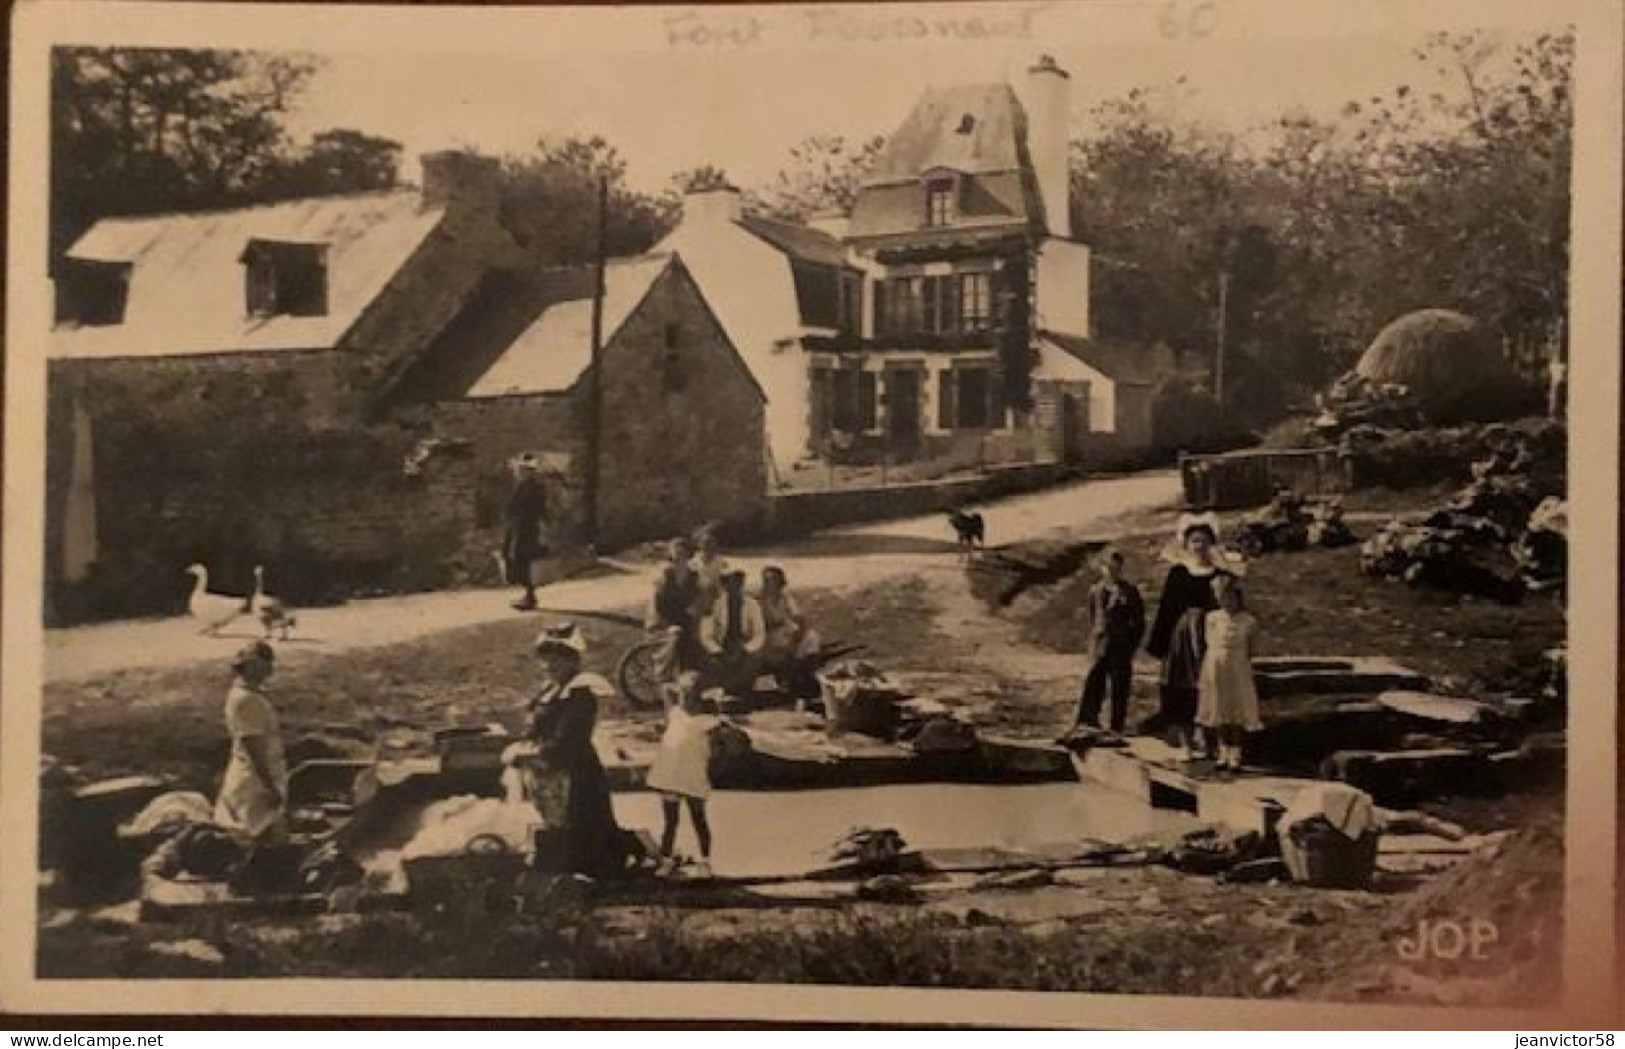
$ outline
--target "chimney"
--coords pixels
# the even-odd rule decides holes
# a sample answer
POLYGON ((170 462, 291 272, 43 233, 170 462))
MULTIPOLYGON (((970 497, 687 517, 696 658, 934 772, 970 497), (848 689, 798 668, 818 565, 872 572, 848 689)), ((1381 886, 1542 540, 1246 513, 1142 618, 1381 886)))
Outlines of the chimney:
POLYGON ((423 154, 420 158, 422 174, 422 200, 425 207, 437 207, 452 210, 483 210, 494 214, 498 202, 500 186, 500 165, 497 159, 462 150, 448 150, 423 154))
POLYGON ((1027 145, 1045 212, 1047 228, 1051 236, 1071 238, 1069 155, 1069 74, 1059 67, 1052 56, 1044 55, 1027 73, 1025 108, 1027 116, 1027 145))
POLYGON ((740 191, 735 187, 724 185, 719 187, 696 190, 685 194, 683 198, 683 223, 710 227, 735 222, 742 217, 742 203, 740 191))
POLYGON ((845 213, 838 211, 824 211, 810 215, 806 221, 806 225, 837 240, 843 240, 847 234, 850 220, 845 213))

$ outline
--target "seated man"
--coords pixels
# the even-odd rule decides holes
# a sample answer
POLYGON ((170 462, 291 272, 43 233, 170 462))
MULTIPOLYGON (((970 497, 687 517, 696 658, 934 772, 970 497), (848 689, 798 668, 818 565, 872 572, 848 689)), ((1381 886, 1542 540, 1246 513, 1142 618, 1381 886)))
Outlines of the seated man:
POLYGON ((668 682, 674 681, 681 670, 696 669, 700 661, 696 637, 696 622, 702 612, 700 580, 691 563, 694 551, 687 537, 679 536, 671 541, 668 548, 669 562, 657 580, 645 618, 645 627, 652 632, 664 632, 666 643, 660 654, 660 678, 668 682))
POLYGON ((767 637, 760 605, 745 593, 745 573, 730 570, 721 577, 722 591, 699 626, 700 643, 707 657, 706 686, 722 687, 729 695, 741 695, 750 691, 754 683, 767 637))

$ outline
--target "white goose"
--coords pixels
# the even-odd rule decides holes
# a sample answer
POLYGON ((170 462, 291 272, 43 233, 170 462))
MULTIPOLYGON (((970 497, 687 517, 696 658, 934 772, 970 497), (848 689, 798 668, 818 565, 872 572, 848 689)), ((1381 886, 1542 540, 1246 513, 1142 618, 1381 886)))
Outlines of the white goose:
POLYGON ((193 563, 185 571, 194 578, 194 585, 188 604, 188 613, 190 617, 204 624, 199 633, 215 636, 220 629, 246 612, 248 603, 246 598, 212 592, 208 588, 208 569, 200 563, 193 563))
POLYGON ((255 589, 249 600, 249 610, 262 625, 266 638, 270 637, 273 629, 281 629, 281 640, 287 640, 297 621, 283 602, 265 591, 265 571, 263 566, 257 564, 254 568, 255 589))

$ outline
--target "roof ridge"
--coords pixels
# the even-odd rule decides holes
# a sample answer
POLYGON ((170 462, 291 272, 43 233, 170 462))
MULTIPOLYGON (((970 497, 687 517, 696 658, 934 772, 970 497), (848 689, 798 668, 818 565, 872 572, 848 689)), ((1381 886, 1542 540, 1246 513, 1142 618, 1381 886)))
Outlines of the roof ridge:
POLYGON ((134 223, 199 217, 256 211, 319 202, 413 195, 421 195, 418 187, 407 184, 400 184, 395 186, 381 189, 347 191, 328 194, 309 194, 253 203, 193 209, 182 209, 127 215, 108 215, 96 220, 86 231, 104 223, 134 223))
POLYGON ((839 243, 839 239, 828 233, 804 222, 789 220, 766 215, 754 214, 742 214, 737 221, 742 223, 749 221, 759 222, 813 235, 827 239, 835 243, 839 243))
MULTIPOLYGON (((679 252, 672 250, 646 252, 635 255, 612 256, 605 259, 606 268, 626 266, 639 263, 649 263, 673 259, 679 252)), ((532 268, 527 266, 509 267, 540 276, 567 274, 591 270, 596 263, 590 261, 577 263, 562 263, 532 268)))

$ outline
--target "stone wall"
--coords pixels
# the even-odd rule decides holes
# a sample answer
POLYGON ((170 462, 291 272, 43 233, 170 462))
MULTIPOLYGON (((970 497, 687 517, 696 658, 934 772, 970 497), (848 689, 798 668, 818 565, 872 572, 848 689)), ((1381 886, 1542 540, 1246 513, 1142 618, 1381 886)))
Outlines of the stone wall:
POLYGON ((1075 475, 1075 469, 1058 463, 999 467, 977 477, 879 487, 804 492, 771 496, 758 533, 763 537, 785 537, 801 535, 835 525, 925 514, 1050 486, 1075 475))
POLYGON ((336 363, 331 352, 291 354, 237 354, 163 359, 53 362, 48 387, 47 520, 47 615, 53 622, 179 612, 184 606, 186 565, 196 560, 208 566, 219 590, 247 592, 254 564, 266 564, 274 589, 297 603, 319 602, 364 592, 418 589, 442 585, 458 576, 461 537, 472 519, 477 479, 470 463, 451 457, 412 477, 403 466, 422 435, 409 427, 344 423, 335 415, 336 363), (90 417, 97 552, 87 577, 71 581, 63 577, 60 555, 76 403, 90 417))
POLYGON ((583 398, 578 395, 560 394, 456 400, 439 404, 433 409, 431 426, 437 437, 468 444, 460 454, 472 476, 469 527, 464 539, 462 559, 471 581, 494 582, 498 576, 492 553, 500 549, 505 504, 514 481, 506 463, 526 451, 545 454, 549 464, 546 533, 548 545, 559 554, 581 549, 587 544, 584 474, 584 434, 583 398))
POLYGON ((603 549, 690 530, 710 522, 756 520, 763 511, 769 481, 764 396, 679 260, 655 281, 643 303, 629 316, 604 352, 598 542, 603 549))

